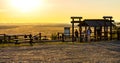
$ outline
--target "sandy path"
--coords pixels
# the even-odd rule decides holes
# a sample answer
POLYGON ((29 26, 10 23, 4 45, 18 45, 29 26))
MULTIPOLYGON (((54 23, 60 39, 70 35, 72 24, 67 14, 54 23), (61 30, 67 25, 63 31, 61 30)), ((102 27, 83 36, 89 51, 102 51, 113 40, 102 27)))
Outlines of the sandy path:
POLYGON ((117 42, 101 43, 84 44, 74 45, 45 45, 33 46, 31 47, 32 46, 16 47, 12 47, 0 48, 0 63, 120 63, 120 43, 118 40, 117 42))

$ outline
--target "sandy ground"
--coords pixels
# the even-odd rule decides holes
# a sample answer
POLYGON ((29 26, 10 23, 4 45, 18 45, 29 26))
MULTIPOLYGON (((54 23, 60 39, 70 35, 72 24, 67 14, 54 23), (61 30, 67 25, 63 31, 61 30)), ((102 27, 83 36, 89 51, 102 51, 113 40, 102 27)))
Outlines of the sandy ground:
POLYGON ((120 63, 120 41, 114 41, 112 42, 103 42, 95 43, 81 44, 65 45, 47 45, 31 46, 15 47, 8 47, 0 48, 0 63, 120 63))

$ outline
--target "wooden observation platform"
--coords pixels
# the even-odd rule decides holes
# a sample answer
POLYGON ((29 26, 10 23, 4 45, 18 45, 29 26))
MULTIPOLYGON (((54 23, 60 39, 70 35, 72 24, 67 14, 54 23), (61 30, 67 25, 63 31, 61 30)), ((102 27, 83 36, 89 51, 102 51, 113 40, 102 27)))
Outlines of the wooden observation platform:
POLYGON ((71 20, 72 26, 72 42, 76 41, 73 39, 75 38, 74 35, 74 31, 75 25, 73 24, 78 23, 79 25, 78 24, 79 30, 79 35, 80 39, 79 37, 80 41, 81 42, 82 42, 81 38, 82 32, 82 30, 83 32, 82 27, 84 27, 86 31, 87 27, 95 27, 93 28, 94 30, 94 39, 97 40, 97 28, 100 28, 99 32, 100 30, 100 34, 101 33, 105 34, 103 35, 104 36, 100 35, 100 39, 104 37, 104 39, 107 39, 108 41, 108 31, 109 29, 110 36, 110 40, 112 40, 112 35, 113 31, 112 33, 113 26, 116 26, 112 23, 115 21, 111 19, 114 17, 110 16, 103 16, 103 19, 86 19, 82 20, 82 17, 71 17, 72 21, 71 20), (102 31, 102 29, 103 29, 103 30, 102 31))

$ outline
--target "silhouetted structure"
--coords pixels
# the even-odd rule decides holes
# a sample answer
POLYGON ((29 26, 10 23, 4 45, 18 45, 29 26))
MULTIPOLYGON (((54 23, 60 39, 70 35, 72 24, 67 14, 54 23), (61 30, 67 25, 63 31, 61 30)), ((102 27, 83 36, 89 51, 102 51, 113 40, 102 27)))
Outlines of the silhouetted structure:
POLYGON ((117 40, 120 40, 120 28, 118 28, 117 33, 117 40))
MULTIPOLYGON (((72 21, 71 20, 72 26, 72 42, 76 41, 75 40, 74 33, 74 24, 77 23, 81 24, 82 23, 81 19, 83 18, 81 17, 71 17, 72 21)), ((80 25, 79 27, 80 37, 81 35, 82 30, 80 29, 82 29, 80 25)))
MULTIPOLYGON (((72 42, 74 42, 74 24, 76 23, 80 24, 77 26, 79 26, 80 38, 81 36, 82 32, 81 34, 82 30, 82 26, 83 28, 84 26, 86 31, 87 27, 94 27, 94 40, 98 40, 98 37, 100 41, 101 40, 103 36, 104 38, 104 39, 108 40, 108 32, 110 33, 110 40, 112 40, 112 27, 114 26, 113 22, 115 21, 111 19, 114 17, 110 16, 104 16, 103 19, 86 19, 82 21, 81 22, 82 17, 71 17, 72 21, 71 20, 72 26, 72 42), (102 28, 104 28, 103 32, 102 29, 102 28), (104 35, 101 34, 104 33, 104 35), (109 31, 107 30, 111 30, 109 31)), ((81 43, 82 40, 81 37, 80 39, 79 37, 81 43)))

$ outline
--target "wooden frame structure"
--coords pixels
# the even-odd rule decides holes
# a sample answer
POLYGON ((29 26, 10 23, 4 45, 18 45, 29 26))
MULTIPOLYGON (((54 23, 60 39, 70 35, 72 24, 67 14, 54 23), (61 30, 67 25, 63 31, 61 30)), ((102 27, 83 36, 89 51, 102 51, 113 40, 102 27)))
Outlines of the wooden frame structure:
POLYGON ((78 23, 79 25, 78 24, 79 28, 79 35, 80 39, 79 37, 80 41, 81 42, 82 42, 81 38, 82 32, 82 27, 86 27, 85 28, 86 31, 87 27, 94 27, 94 37, 96 41, 97 39, 97 27, 100 27, 101 29, 104 28, 104 30, 100 33, 104 33, 104 36, 102 36, 101 34, 100 39, 104 37, 104 39, 108 40, 108 27, 110 29, 109 33, 110 31, 110 40, 112 40, 112 29, 114 25, 113 22, 115 21, 111 19, 114 17, 110 16, 103 16, 103 19, 86 19, 82 21, 82 19, 81 21, 82 17, 71 17, 72 21, 71 20, 72 26, 72 42, 76 41, 73 39, 75 38, 74 35, 74 27, 75 25, 73 24, 78 23))
MULTIPOLYGON (((76 41, 75 40, 74 33, 74 24, 77 23, 81 24, 82 20, 81 22, 82 17, 71 17, 72 21, 71 20, 72 26, 72 42, 76 41)), ((81 31, 82 33, 81 27, 80 25, 79 27, 80 37, 81 35, 81 31)))

